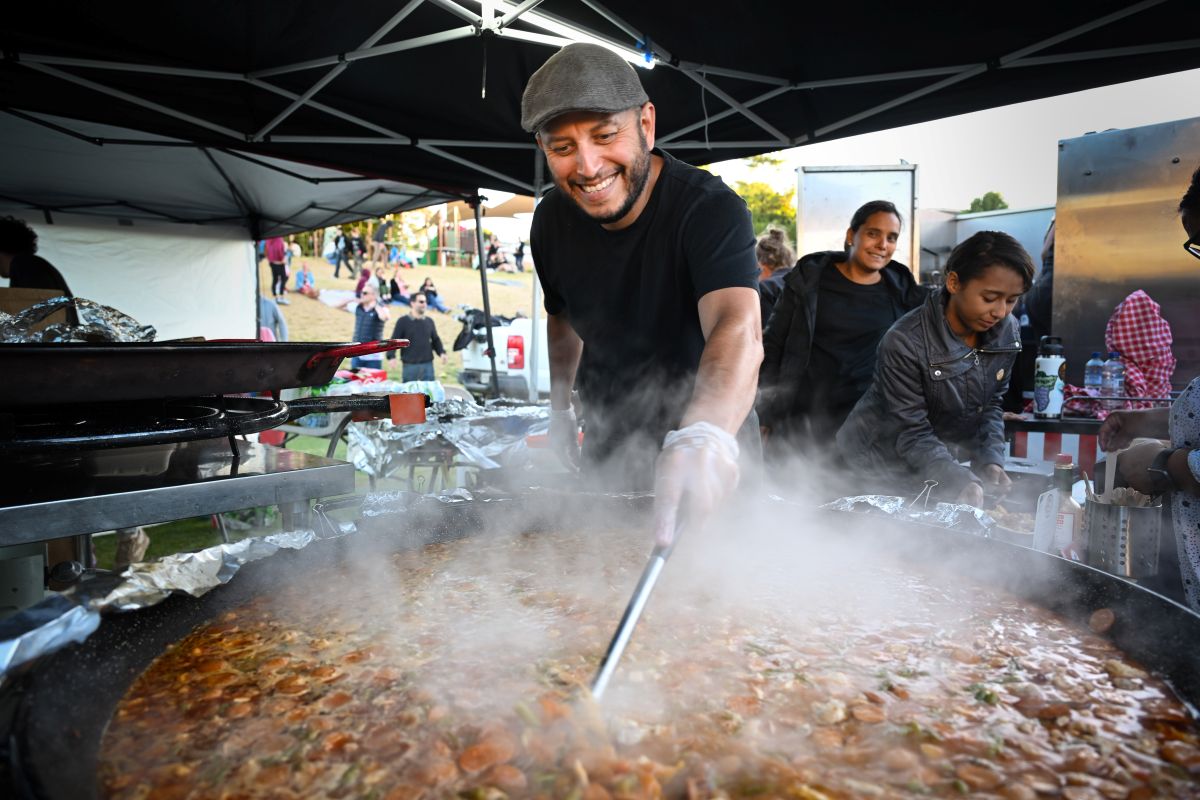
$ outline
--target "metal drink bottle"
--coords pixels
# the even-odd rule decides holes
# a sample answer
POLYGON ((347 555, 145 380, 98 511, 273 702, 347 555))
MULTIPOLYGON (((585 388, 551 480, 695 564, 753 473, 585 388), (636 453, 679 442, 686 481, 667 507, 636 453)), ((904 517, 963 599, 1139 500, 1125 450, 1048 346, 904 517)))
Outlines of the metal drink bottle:
POLYGON ((1061 418, 1064 398, 1064 381, 1066 362, 1063 352, 1062 340, 1058 337, 1043 336, 1040 342, 1035 364, 1034 387, 1034 410, 1036 418, 1049 419, 1061 418))

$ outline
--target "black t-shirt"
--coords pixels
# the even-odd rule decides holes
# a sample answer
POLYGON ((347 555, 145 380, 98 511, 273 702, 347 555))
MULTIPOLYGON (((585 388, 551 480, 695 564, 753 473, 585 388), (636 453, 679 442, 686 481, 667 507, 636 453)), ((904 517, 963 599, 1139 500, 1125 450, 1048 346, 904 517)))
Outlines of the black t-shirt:
POLYGON ((782 293, 786 276, 792 271, 793 267, 787 267, 774 270, 768 278, 759 281, 759 287, 761 318, 762 325, 764 330, 772 312, 782 293))
MULTIPOLYGON (((402 363, 415 364, 432 362, 435 351, 440 356, 446 352, 437 332, 434 320, 427 316, 418 320, 410 315, 404 315, 396 321, 391 338, 410 339, 410 345, 400 351, 402 363)), ((391 359, 393 351, 389 351, 388 356, 391 359)))
POLYGON ((393 224, 392 221, 384 221, 376 230, 373 236, 373 240, 378 243, 384 243, 393 224))
POLYGON ((576 382, 589 426, 584 446, 595 458, 604 458, 629 437, 640 434, 656 450, 666 432, 677 425, 691 397, 695 374, 705 345, 696 303, 708 292, 729 287, 757 288, 757 266, 754 254, 755 240, 747 205, 717 177, 655 150, 664 164, 648 203, 637 220, 624 230, 608 231, 582 213, 571 198, 554 189, 536 209, 530 241, 549 314, 564 314, 585 344, 576 382))
POLYGON ((67 297, 73 296, 65 280, 55 267, 41 257, 34 255, 18 255, 13 257, 10 267, 10 287, 16 288, 40 289, 61 291, 67 297))
POLYGON ((882 336, 902 314, 884 280, 870 285, 858 284, 848 279, 834 265, 823 270, 819 280, 815 335, 809 363, 807 389, 798 394, 802 413, 824 417, 839 425, 870 385, 873 377, 877 349, 882 336))

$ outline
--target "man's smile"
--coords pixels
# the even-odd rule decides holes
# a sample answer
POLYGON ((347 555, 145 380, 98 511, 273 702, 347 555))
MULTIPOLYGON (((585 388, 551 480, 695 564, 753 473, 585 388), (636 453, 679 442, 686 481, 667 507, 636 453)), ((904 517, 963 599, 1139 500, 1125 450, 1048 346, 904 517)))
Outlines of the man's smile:
POLYGON ((574 184, 582 191, 587 194, 594 194, 602 191, 612 185, 618 176, 618 172, 613 174, 602 180, 596 183, 583 184, 579 183, 574 184))

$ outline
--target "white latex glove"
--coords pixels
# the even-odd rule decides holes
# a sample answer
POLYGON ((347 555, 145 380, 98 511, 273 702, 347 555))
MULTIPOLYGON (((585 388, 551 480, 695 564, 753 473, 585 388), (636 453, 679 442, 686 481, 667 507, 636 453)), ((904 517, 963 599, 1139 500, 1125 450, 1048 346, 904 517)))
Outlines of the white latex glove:
POLYGON ((686 513, 691 520, 705 519, 736 488, 739 479, 738 456, 739 449, 735 437, 724 430, 708 422, 697 422, 667 434, 656 465, 655 488, 655 533, 657 545, 669 546, 674 539, 677 519, 686 497, 686 513))
POLYGON ((550 446, 563 464, 572 472, 578 472, 580 467, 579 426, 573 407, 562 410, 551 409, 549 419, 549 436, 550 446))

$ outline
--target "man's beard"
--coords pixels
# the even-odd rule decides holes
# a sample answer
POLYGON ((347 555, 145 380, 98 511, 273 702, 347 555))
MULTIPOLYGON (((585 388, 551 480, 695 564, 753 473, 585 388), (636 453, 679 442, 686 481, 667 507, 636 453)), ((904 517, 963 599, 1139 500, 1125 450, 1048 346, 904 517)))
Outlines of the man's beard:
POLYGON ((626 176, 629 190, 624 201, 618 209, 612 213, 602 216, 597 216, 590 214, 576 201, 576 207, 581 213, 590 220, 603 225, 617 222, 624 218, 638 201, 644 191, 648 181, 651 165, 651 156, 644 134, 639 128, 638 133, 642 148, 641 154, 629 169, 626 176))

